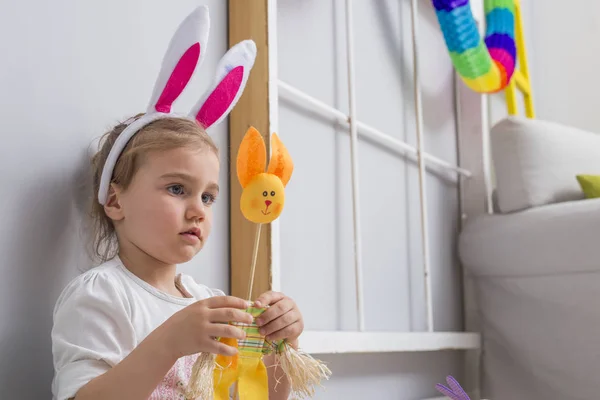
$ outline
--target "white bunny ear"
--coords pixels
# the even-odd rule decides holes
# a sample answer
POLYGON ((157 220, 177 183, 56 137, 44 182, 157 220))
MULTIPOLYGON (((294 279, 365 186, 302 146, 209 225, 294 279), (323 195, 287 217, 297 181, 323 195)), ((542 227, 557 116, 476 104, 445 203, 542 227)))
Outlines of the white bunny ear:
POLYGON ((235 45, 223 56, 218 65, 215 80, 213 84, 191 110, 190 115, 193 117, 206 129, 221 122, 230 112, 243 92, 246 85, 249 74, 254 64, 256 56, 256 46, 253 40, 245 40, 235 45))
POLYGON ((206 53, 206 48, 210 26, 209 12, 207 6, 199 6, 182 21, 170 42, 162 63, 146 113, 160 112, 165 113, 170 113, 171 107, 187 85, 195 70, 202 62, 206 53))

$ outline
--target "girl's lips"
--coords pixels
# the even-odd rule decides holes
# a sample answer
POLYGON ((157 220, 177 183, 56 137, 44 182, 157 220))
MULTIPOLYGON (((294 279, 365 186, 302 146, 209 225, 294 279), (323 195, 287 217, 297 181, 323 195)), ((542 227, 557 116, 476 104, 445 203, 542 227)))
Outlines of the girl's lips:
POLYGON ((193 228, 181 233, 182 234, 190 234, 195 236, 198 238, 202 237, 201 236, 201 232, 199 228, 193 228))
POLYGON ((186 232, 179 234, 183 237, 189 242, 193 244, 195 244, 199 242, 200 240, 199 236, 195 234, 192 232, 186 232))

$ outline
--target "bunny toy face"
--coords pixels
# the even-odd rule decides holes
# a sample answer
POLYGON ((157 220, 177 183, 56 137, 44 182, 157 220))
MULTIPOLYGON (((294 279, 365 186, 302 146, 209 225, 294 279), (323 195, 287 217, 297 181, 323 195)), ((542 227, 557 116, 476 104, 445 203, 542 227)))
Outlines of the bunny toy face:
POLYGON ((241 197, 241 208, 245 218, 256 223, 268 223, 278 218, 282 211, 285 200, 284 187, 281 181, 277 176, 265 173, 256 176, 244 190, 241 197))
POLYGON ((285 197, 284 189, 291 176, 293 169, 293 162, 287 150, 276 134, 273 134, 271 139, 272 153, 267 172, 265 172, 266 162, 266 147, 261 134, 252 126, 246 133, 239 149, 237 161, 237 172, 239 181, 243 188, 240 203, 241 211, 245 218, 255 223, 270 223, 279 217, 284 207, 285 197))

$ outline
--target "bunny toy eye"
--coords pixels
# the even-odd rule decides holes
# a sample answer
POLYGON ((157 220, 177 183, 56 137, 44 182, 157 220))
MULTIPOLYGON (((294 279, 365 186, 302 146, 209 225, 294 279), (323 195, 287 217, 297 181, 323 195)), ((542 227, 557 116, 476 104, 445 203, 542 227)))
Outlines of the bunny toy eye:
POLYGON ((264 191, 263 194, 264 197, 267 197, 268 196, 268 192, 266 191, 264 191))

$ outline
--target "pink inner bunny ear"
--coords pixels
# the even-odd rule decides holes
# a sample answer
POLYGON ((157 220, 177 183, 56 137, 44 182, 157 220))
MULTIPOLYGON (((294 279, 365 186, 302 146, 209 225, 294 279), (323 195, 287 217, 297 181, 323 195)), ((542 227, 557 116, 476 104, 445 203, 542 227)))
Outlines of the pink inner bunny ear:
POLYGON ((250 72, 253 67, 257 52, 256 45, 253 40, 245 40, 238 43, 228 50, 218 63, 214 80, 211 85, 192 108, 188 115, 194 118, 207 130, 211 127, 218 124, 226 118, 236 104, 243 92, 247 83, 250 72))
POLYGON ((244 75, 244 68, 241 66, 237 66, 230 71, 209 96, 199 110, 195 117, 202 126, 206 128, 212 125, 223 115, 224 115, 234 101, 242 84, 244 75))
POLYGON ((188 15, 180 24, 170 41, 163 58, 160 70, 154 85, 153 91, 146 110, 147 113, 170 113, 173 105, 191 79, 196 68, 201 65, 205 57, 210 27, 210 18, 208 8, 204 6, 199 6, 188 15))
POLYGON ((170 113, 172 105, 182 92, 191 78, 200 57, 200 43, 197 42, 187 49, 175 67, 168 80, 165 87, 156 103, 155 108, 156 111, 164 113, 170 113))

